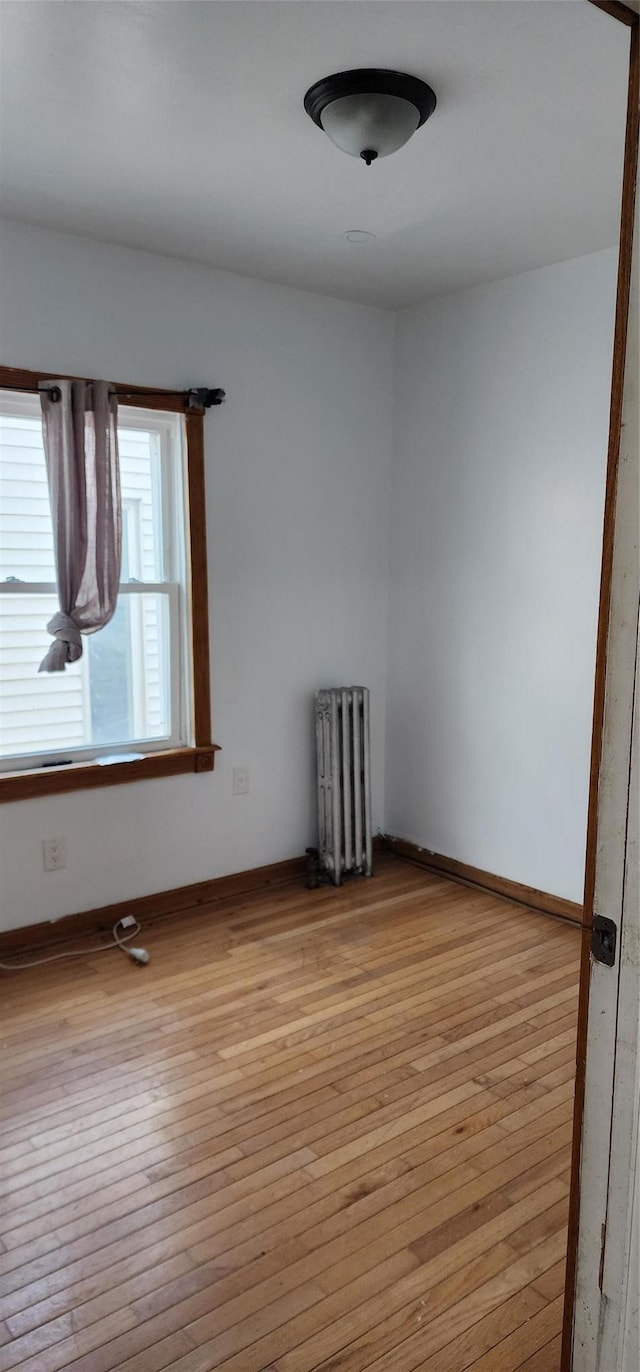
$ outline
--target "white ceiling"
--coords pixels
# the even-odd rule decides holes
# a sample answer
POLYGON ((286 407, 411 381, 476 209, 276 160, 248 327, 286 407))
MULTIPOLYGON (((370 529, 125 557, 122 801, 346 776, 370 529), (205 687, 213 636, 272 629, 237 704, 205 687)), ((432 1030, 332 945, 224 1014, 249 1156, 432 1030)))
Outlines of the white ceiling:
POLYGON ((343 297, 393 307, 611 246, 617 241, 629 30, 583 0, 240 0, 189 0, 185 3, 6 1, 0 5, 0 159, 3 213, 29 221, 343 297), (402 69, 428 80, 439 96, 436 113, 403 150, 369 168, 337 150, 305 114, 301 102, 309 84, 328 73, 361 65, 402 69), (343 240, 344 230, 362 227, 378 235, 376 245, 358 246, 343 240))

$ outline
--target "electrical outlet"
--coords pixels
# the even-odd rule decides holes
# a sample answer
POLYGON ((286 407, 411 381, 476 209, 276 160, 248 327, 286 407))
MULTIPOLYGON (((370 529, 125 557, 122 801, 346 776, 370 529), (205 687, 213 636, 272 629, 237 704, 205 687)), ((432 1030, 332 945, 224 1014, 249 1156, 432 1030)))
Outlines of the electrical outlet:
POLYGON ((233 767, 233 795, 240 795, 248 794, 250 789, 250 778, 249 769, 247 766, 233 767))
POLYGON ((63 870, 66 866, 66 841, 64 837, 56 837, 54 838, 42 841, 43 867, 46 872, 57 871, 63 870))

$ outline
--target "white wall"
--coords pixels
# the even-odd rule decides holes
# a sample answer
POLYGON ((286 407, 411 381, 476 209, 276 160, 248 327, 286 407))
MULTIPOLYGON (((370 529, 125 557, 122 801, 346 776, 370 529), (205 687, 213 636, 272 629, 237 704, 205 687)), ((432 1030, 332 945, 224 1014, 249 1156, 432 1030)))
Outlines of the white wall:
POLYGON ((313 840, 315 828, 311 697, 316 686, 362 681, 372 689, 374 823, 383 824, 388 492, 391 447, 393 315, 76 237, 6 223, 3 232, 0 315, 0 359, 4 365, 94 375, 153 386, 222 385, 229 399, 206 420, 214 739, 224 747, 213 772, 1 806, 0 927, 14 927, 298 855, 313 840), (63 873, 43 874, 39 840, 58 834, 67 836, 68 866, 63 873), (231 768, 245 763, 252 770, 250 795, 232 798, 231 768))
POLYGON ((213 775, 187 776, 0 807, 0 927, 13 927, 298 855, 315 836, 314 763, 309 703, 316 685, 361 679, 373 689, 374 824, 431 849, 570 899, 581 899, 597 596, 617 254, 604 252, 416 307, 395 316, 395 438, 392 433, 394 318, 391 314, 75 237, 7 223, 3 233, 0 314, 0 359, 3 364, 106 376, 156 386, 224 385, 229 400, 206 419, 214 737, 223 747, 213 775), (56 835, 67 836, 68 866, 64 873, 43 874, 39 840, 56 835), (231 797, 231 768, 244 763, 251 768, 251 795, 231 797), (389 672, 385 627, 389 602, 389 672))
POLYGON ((579 902, 582 896, 593 679, 617 254, 606 251, 432 302, 397 315, 395 431, 392 506, 386 814, 387 831, 458 860, 579 902))

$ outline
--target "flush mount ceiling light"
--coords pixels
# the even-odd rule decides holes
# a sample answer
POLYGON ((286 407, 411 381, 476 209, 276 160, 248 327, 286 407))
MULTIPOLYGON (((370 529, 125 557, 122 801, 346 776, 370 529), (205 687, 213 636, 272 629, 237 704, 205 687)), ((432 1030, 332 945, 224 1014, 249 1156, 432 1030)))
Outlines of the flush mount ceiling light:
POLYGON ((310 87, 304 98, 305 109, 314 122, 325 131, 334 144, 350 155, 361 158, 368 164, 401 148, 434 111, 436 104, 435 92, 424 82, 413 76, 385 69, 357 69, 325 77, 310 87))

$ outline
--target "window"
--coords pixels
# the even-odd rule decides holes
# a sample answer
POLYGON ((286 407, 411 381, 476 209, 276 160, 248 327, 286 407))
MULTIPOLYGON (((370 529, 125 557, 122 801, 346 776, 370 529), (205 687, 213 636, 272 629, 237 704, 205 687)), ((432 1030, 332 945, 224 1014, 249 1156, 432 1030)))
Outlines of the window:
POLYGON ((53 541, 38 394, 0 388, 0 799, 183 770, 210 770, 214 748, 208 735, 208 646, 206 640, 206 586, 192 584, 190 566, 207 569, 202 513, 189 524, 189 495, 201 477, 202 417, 172 411, 119 402, 118 417, 123 533, 121 585, 116 611, 108 626, 83 638, 84 656, 61 673, 37 673, 51 640, 45 625, 57 609, 53 541))

